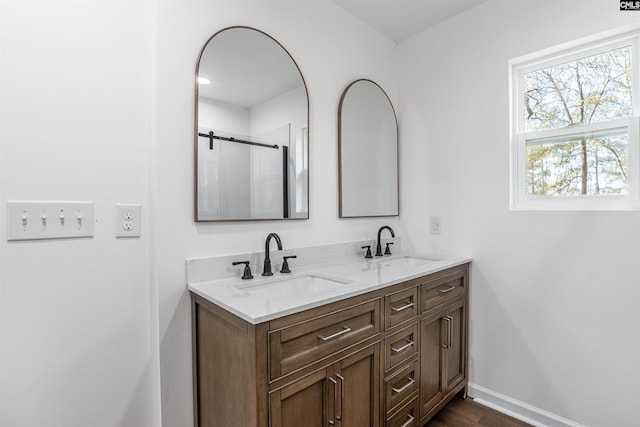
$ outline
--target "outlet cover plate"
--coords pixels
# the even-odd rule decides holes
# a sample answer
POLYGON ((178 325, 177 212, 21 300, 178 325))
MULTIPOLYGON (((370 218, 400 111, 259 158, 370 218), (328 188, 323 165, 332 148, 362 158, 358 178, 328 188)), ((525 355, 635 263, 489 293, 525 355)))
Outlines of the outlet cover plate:
POLYGON ((141 232, 141 205, 137 204, 116 204, 116 237, 139 237, 141 232))

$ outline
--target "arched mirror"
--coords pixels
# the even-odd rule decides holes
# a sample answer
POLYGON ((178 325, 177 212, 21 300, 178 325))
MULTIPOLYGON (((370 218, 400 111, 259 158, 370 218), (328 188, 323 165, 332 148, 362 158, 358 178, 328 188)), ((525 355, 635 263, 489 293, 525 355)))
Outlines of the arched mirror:
POLYGON ((350 84, 343 93, 340 101, 338 117, 339 133, 339 214, 341 218, 356 217, 398 216, 399 212, 398 187, 398 133, 395 112, 389 98, 381 87, 372 81, 361 79, 350 84))
POLYGON ((308 95, 306 85, 298 67, 288 52, 273 38, 261 31, 246 27, 231 27, 220 31, 210 38, 203 48, 196 67, 195 144, 195 221, 210 221, 286 219, 308 218, 308 151, 308 95))

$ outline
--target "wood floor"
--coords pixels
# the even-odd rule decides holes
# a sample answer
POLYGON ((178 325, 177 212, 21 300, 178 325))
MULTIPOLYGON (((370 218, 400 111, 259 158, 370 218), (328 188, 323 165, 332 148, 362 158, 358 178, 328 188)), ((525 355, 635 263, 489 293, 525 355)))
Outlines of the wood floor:
POLYGON ((433 427, 531 427, 530 425, 489 408, 474 402, 471 398, 463 399, 459 398, 455 398, 444 408, 429 422, 424 426, 433 427))

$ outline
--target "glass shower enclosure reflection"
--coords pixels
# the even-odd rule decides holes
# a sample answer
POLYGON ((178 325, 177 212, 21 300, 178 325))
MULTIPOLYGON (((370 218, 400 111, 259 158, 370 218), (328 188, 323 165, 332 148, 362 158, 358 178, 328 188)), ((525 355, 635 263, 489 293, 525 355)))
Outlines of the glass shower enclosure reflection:
POLYGON ((306 128, 292 132, 291 125, 286 125, 251 137, 207 128, 199 128, 198 185, 198 211, 200 219, 206 220, 245 219, 259 218, 264 219, 290 218, 304 213, 306 205, 301 202, 306 199, 306 180, 307 169, 304 164, 307 149, 306 128), (215 138, 210 138, 211 132, 215 138))

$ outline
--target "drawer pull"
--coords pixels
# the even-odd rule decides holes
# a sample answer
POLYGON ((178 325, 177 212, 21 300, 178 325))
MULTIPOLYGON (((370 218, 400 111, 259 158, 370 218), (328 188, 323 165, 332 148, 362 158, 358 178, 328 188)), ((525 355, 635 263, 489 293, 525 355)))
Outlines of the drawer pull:
POLYGON ((453 286, 450 286, 450 287, 443 289, 438 289, 439 292, 443 294, 445 294, 455 289, 457 287, 453 286))
POLYGON ((414 342, 410 340, 407 340, 407 343, 399 348, 391 347, 391 350, 395 353, 399 353, 413 346, 414 344, 414 342))
POLYGON ((392 388, 393 392, 397 394, 399 394, 403 392, 415 384, 415 380, 413 378, 409 377, 407 378, 409 382, 400 388, 392 388))
POLYGON ((331 335, 326 337, 321 335, 317 337, 323 341, 328 341, 334 339, 351 331, 351 328, 347 327, 348 326, 343 326, 343 330, 331 335))
POLYGON ((408 414, 408 420, 400 426, 403 427, 407 427, 412 424, 415 418, 410 414, 408 414))
POLYGON ((396 308, 392 307, 391 310, 396 313, 412 308, 414 305, 413 301, 401 307, 396 308))

